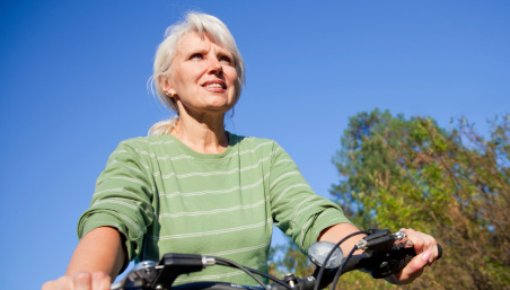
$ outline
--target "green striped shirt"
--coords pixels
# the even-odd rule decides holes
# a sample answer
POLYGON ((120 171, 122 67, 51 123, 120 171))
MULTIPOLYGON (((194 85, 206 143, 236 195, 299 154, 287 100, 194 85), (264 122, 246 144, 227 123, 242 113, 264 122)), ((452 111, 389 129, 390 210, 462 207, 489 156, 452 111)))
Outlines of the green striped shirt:
MULTIPOLYGON (((193 151, 171 135, 141 137, 122 142, 111 155, 105 168, 97 180, 96 188, 90 208, 82 215, 77 229, 80 237, 92 229, 101 226, 116 227, 126 238, 126 246, 129 259, 142 260, 150 259, 157 260, 168 252, 195 253, 221 256, 250 267, 267 270, 267 260, 273 224, 277 225, 303 249, 307 249, 317 238, 322 230, 334 224, 348 221, 337 205, 315 194, 300 173, 292 159, 276 142, 266 139, 243 137, 229 133, 229 146, 222 154, 203 154, 193 151)), ((205 280, 226 281, 253 285, 253 280, 237 270, 215 265, 199 273, 179 278, 178 282, 205 280)))

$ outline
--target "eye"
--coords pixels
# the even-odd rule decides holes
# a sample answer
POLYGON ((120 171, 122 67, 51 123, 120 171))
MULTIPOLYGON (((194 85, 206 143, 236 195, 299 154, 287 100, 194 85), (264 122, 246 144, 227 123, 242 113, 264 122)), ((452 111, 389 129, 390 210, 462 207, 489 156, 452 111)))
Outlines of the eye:
POLYGON ((193 53, 189 58, 189 60, 202 60, 204 58, 203 55, 204 54, 198 53, 193 53))
POLYGON ((226 64, 231 65, 233 64, 233 62, 232 58, 226 55, 220 55, 218 58, 219 61, 226 64))

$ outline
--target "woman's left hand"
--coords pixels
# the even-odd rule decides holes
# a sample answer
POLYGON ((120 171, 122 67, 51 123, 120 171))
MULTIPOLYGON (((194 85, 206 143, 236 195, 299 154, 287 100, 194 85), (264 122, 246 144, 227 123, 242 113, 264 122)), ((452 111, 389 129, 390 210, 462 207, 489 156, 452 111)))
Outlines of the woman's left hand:
POLYGON ((421 275, 427 265, 431 265, 434 261, 438 259, 439 255, 438 245, 436 241, 432 236, 410 229, 401 229, 407 236, 406 244, 414 247, 414 249, 417 254, 402 270, 402 271, 390 279, 390 282, 398 284, 406 284, 411 282, 421 275))

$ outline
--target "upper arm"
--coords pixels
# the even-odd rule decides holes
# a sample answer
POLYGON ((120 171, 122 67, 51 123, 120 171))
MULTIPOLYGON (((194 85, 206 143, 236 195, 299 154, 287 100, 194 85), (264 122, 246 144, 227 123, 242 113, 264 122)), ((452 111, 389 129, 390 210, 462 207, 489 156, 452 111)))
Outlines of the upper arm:
POLYGON ((144 159, 140 148, 133 147, 132 144, 124 142, 119 145, 111 155, 105 168, 98 179, 91 205, 87 211, 81 216, 78 226, 78 232, 81 237, 95 228, 102 227, 111 227, 120 232, 125 239, 125 247, 128 261, 141 254, 143 239, 154 219, 153 199, 154 189, 150 168, 144 159))
POLYGON ((270 189, 272 214, 276 224, 302 248, 305 249, 315 242, 323 229, 339 223, 349 223, 348 219, 343 214, 343 212, 339 206, 315 193, 303 177, 294 161, 281 147, 275 144, 273 151, 273 157, 270 174, 270 189))

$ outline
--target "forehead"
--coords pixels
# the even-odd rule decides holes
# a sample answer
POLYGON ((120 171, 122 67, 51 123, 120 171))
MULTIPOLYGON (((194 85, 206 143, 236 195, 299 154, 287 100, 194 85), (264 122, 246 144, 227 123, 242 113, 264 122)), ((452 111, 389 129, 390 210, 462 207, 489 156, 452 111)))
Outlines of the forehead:
POLYGON ((209 50, 212 48, 225 52, 229 52, 230 53, 228 49, 223 46, 216 41, 210 36, 206 33, 190 32, 183 35, 180 39, 177 44, 176 51, 179 54, 184 54, 192 52, 194 50, 209 50))

